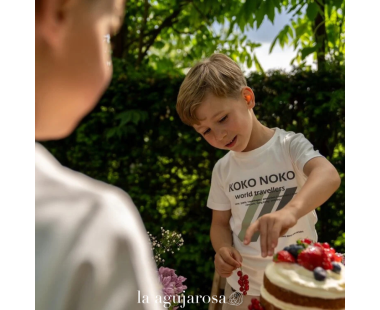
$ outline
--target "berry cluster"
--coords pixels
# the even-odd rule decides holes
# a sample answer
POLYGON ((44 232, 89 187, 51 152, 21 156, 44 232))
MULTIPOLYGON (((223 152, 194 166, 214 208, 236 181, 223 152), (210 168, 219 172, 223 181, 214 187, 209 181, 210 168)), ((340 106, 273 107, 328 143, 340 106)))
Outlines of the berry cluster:
POLYGON ((313 242, 308 239, 302 239, 297 241, 297 244, 293 244, 284 248, 283 250, 279 252, 273 257, 273 261, 280 262, 296 263, 313 272, 315 280, 321 281, 325 280, 327 275, 327 270, 331 270, 336 273, 341 273, 341 267, 339 263, 342 262, 343 255, 335 252, 335 249, 331 248, 328 243, 323 243, 313 242))
POLYGON ((247 295, 247 291, 249 290, 249 284, 248 275, 243 275, 242 269, 238 271, 237 274, 239 277, 238 283, 240 286, 240 291, 241 291, 243 295, 247 295))
POLYGON ((248 307, 248 310, 264 310, 264 309, 260 303, 258 299, 254 298, 251 299, 251 303, 248 307))

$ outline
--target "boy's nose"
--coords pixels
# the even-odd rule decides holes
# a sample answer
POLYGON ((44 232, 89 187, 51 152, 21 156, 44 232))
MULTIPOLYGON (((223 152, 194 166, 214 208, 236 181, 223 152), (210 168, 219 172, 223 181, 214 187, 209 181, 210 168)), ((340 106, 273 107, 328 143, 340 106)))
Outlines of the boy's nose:
POLYGON ((220 130, 216 132, 216 137, 218 141, 223 141, 227 135, 227 132, 224 130, 220 130))

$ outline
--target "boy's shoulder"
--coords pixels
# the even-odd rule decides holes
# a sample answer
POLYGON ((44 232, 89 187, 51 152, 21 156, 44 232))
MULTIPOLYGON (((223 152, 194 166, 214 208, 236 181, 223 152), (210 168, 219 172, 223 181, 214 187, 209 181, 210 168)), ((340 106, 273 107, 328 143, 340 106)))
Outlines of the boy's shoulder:
POLYGON ((92 213, 96 219, 96 215, 103 214, 103 222, 112 221, 116 230, 122 227, 127 219, 137 218, 141 219, 135 206, 128 194, 116 187, 91 178, 83 174, 62 166, 42 145, 36 143, 35 148, 35 198, 36 224, 44 222, 47 216, 55 217, 60 222, 69 219, 80 222, 92 213))
POLYGON ((228 152, 216 162, 214 166, 214 170, 217 170, 222 169, 226 167, 230 161, 232 156, 232 151, 230 151, 228 152))
POLYGON ((85 175, 62 166, 43 146, 36 144, 35 151, 35 232, 39 255, 39 269, 43 274, 44 256, 48 257, 55 252, 55 256, 51 260, 55 263, 65 255, 74 255, 77 259, 96 258, 102 253, 111 253, 106 258, 112 260, 113 247, 121 245, 128 248, 133 252, 138 253, 137 247, 148 240, 140 214, 128 194, 114 186, 93 179, 85 175))
POLYGON ((301 138, 305 138, 303 133, 300 132, 288 131, 285 130, 280 128, 275 128, 278 133, 279 139, 279 141, 285 143, 290 142, 295 139, 301 138))
MULTIPOLYGON (((83 299, 89 309, 97 309, 116 296, 113 292, 118 292, 127 285, 136 290, 140 289, 142 294, 155 298, 159 293, 157 283, 153 280, 143 287, 138 286, 146 279, 154 275, 153 254, 149 246, 149 239, 138 211, 128 194, 114 186, 93 179, 85 175, 62 166, 43 146, 36 144, 35 149, 35 227, 36 249, 36 303, 41 309, 45 309, 63 295, 61 290, 57 290, 57 283, 70 282, 71 288, 66 290, 70 293, 64 295, 65 302, 73 300, 72 291, 75 296, 75 288, 83 284, 83 278, 91 284, 92 275, 96 273, 96 282, 102 294, 92 296, 90 300, 83 299), (139 265, 144 266, 143 270, 138 269, 139 265)), ((135 303, 132 297, 123 294, 119 294, 118 300, 127 306, 135 303)))
POLYGON ((271 128, 275 130, 275 134, 273 136, 263 147, 265 148, 268 144, 270 147, 281 148, 288 151, 291 147, 295 146, 298 142, 303 142, 308 141, 305 137, 303 133, 291 131, 288 131, 284 129, 275 127, 277 128, 271 128))

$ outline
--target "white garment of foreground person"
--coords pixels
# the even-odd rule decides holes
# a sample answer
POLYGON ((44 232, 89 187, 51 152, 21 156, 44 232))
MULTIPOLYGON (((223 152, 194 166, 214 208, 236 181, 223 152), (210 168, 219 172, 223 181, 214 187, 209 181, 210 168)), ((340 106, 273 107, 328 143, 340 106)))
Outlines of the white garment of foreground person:
POLYGON ((36 259, 35 268, 35 306, 37 310, 74 310, 78 309, 89 310, 151 310, 162 309, 164 305, 154 302, 159 294, 158 278, 152 257, 152 251, 149 246, 149 240, 137 209, 128 195, 118 188, 90 178, 82 174, 61 166, 53 156, 43 147, 37 143, 35 147, 35 252, 36 259), (137 303, 138 291, 143 295, 149 296, 149 304, 137 303))

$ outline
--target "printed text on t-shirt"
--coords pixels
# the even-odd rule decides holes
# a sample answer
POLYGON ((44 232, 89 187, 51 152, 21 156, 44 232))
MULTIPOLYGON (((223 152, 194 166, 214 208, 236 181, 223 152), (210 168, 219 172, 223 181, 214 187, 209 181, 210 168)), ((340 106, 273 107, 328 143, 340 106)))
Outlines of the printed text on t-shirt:
MULTIPOLYGON (((288 171, 281 173, 268 175, 259 177, 259 181, 260 185, 267 184, 267 186, 270 182, 271 184, 284 181, 293 180, 295 177, 295 173, 292 171, 288 171)), ((243 181, 234 182, 229 184, 229 192, 234 191, 251 188, 256 186, 257 182, 255 178, 249 178, 251 179, 241 180, 243 181)))

